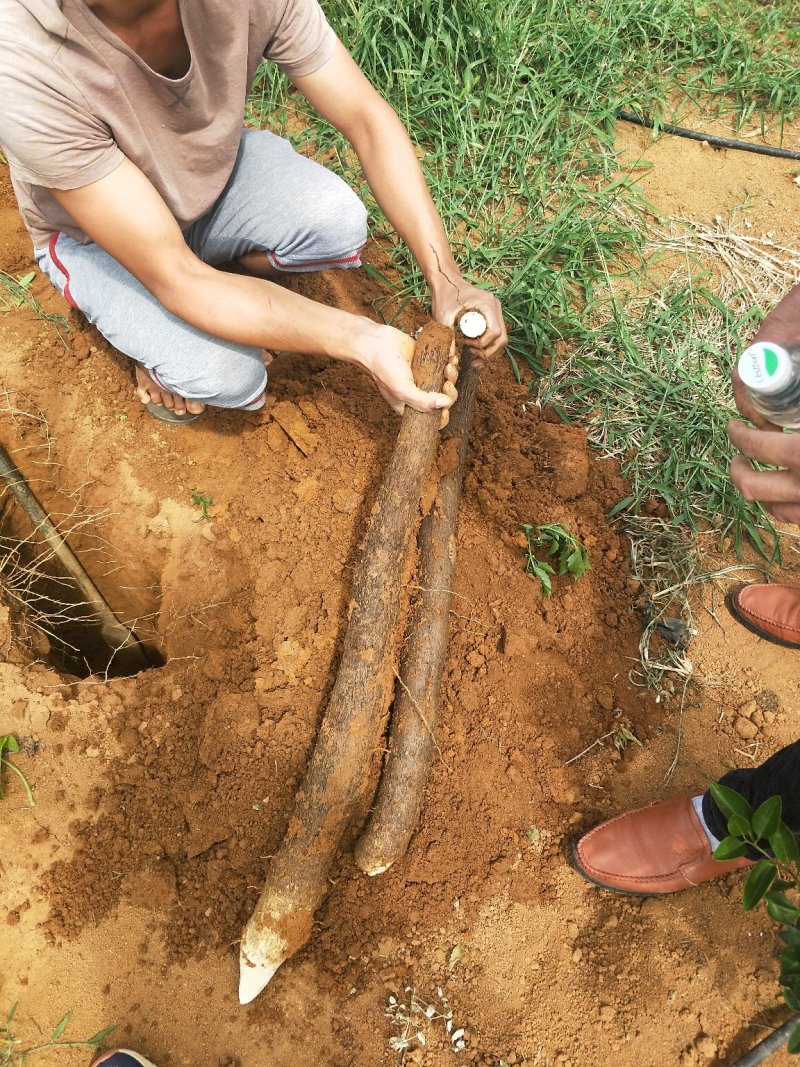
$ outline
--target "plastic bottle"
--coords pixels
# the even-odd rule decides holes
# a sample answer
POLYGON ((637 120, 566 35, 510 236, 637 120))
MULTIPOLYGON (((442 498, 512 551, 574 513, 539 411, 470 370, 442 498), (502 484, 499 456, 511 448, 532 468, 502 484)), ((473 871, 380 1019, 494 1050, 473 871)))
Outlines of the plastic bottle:
POLYGON ((800 429, 800 344, 789 349, 770 342, 755 342, 741 354, 738 365, 739 376, 747 389, 754 407, 771 422, 790 429, 800 429))

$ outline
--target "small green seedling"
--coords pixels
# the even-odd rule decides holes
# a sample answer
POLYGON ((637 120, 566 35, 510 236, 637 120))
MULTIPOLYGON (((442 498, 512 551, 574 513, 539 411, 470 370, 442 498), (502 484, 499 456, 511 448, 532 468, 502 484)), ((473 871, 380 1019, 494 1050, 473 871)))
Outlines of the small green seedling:
MULTIPOLYGON (((715 859, 722 861, 744 856, 749 849, 762 856, 751 869, 744 886, 742 903, 745 911, 751 911, 764 899, 768 915, 780 926, 778 936, 785 946, 779 957, 780 967, 779 982, 785 1003, 795 1012, 800 1012, 800 841, 782 820, 782 799, 776 795, 766 800, 755 810, 738 792, 714 783, 710 790, 716 805, 727 819, 728 836, 723 839, 713 854, 715 859)), ((800 1053, 800 1023, 789 1037, 788 1052, 794 1054, 800 1053)))
POLYGON ((3 291, 0 295, 2 299, 3 310, 8 310, 32 303, 32 298, 29 292, 31 286, 36 276, 35 272, 31 272, 15 277, 0 270, 0 281, 3 291))
POLYGON ((66 348, 66 342, 63 335, 71 329, 68 321, 63 315, 45 312, 32 291, 32 285, 36 277, 35 272, 31 272, 15 277, 0 269, 0 313, 4 313, 23 307, 30 309, 40 319, 51 323, 66 348))
POLYGON ((589 550, 568 530, 559 524, 546 524, 535 526, 528 524, 520 524, 527 540, 527 550, 526 571, 539 581, 546 597, 552 596, 552 577, 555 573, 561 576, 570 573, 577 582, 590 568, 589 550), (555 565, 540 558, 536 553, 542 553, 554 561, 555 565))
POLYGON ((27 796, 30 806, 35 806, 35 802, 32 789, 26 777, 21 770, 6 757, 5 753, 15 754, 20 751, 19 743, 13 735, 0 735, 0 799, 3 799, 4 795, 2 780, 3 767, 7 767, 19 777, 27 796))
POLYGON ((16 284, 21 291, 17 296, 15 300, 15 306, 20 307, 25 301, 25 296, 28 292, 36 276, 34 272, 29 272, 25 274, 18 276, 16 280, 16 284))
POLYGON ((193 491, 191 498, 193 504, 201 509, 203 518, 206 520, 210 520, 209 509, 213 504, 213 500, 210 495, 201 493, 198 491, 193 491))
POLYGON ((106 1038, 115 1030, 117 1026, 110 1026, 100 1031, 92 1037, 85 1040, 68 1041, 60 1040, 71 1019, 72 1011, 68 1012, 55 1027, 52 1037, 48 1041, 22 1049, 19 1040, 12 1035, 11 1025, 18 1006, 18 1001, 11 1008, 4 1021, 0 1023, 0 1067, 19 1067, 26 1063, 28 1057, 47 1049, 55 1047, 72 1048, 89 1048, 102 1049, 106 1038))

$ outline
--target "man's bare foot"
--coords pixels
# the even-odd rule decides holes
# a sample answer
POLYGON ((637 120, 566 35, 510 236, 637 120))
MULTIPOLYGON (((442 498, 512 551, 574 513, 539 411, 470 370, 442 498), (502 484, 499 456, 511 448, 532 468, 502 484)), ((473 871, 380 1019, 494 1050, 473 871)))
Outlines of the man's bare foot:
POLYGON ((141 366, 136 365, 135 370, 137 396, 143 404, 153 403, 174 411, 177 415, 192 414, 201 414, 205 409, 205 404, 195 400, 187 400, 162 388, 153 380, 141 366))

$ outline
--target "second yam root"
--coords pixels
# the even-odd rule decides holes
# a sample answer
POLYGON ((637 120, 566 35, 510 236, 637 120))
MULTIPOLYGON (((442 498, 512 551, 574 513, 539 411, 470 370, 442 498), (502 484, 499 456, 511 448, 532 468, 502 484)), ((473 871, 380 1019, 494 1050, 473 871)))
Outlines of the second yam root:
POLYGON ((446 433, 451 437, 442 451, 450 454, 448 468, 442 476, 433 509, 423 520, 418 536, 420 591, 411 616, 394 703, 389 749, 372 813, 355 849, 356 864, 368 875, 379 875, 405 854, 417 824, 434 755, 440 684, 448 648, 449 615, 456 558, 456 525, 475 396, 479 380, 479 371, 466 365, 458 382, 459 399, 453 408, 446 433))
MULTIPOLYGON (((402 601, 405 561, 415 533, 423 485, 436 453, 440 412, 421 413, 406 407, 393 454, 376 499, 353 584, 350 613, 337 677, 320 727, 316 745, 281 846, 271 860, 264 889, 243 934, 240 955, 239 1003, 249 1003, 263 990, 281 964, 309 940, 314 915, 327 892, 329 872, 339 843, 362 789, 392 696, 394 677, 394 642, 402 601)), ((451 329, 431 323, 422 330, 415 347, 413 370, 416 382, 422 388, 441 392, 454 338, 451 329)))

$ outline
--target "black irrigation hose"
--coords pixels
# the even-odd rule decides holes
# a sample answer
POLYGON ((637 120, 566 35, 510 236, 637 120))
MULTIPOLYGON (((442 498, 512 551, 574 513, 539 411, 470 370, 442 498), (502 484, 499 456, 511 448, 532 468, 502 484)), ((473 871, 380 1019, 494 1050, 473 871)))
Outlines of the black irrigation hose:
MULTIPOLYGON (((746 141, 738 140, 702 133, 678 126, 666 123, 660 123, 657 128, 666 133, 706 143, 713 146, 738 150, 775 157, 794 160, 800 160, 800 152, 791 150, 756 144, 746 141)), ((619 111, 616 119, 654 130, 657 125, 652 119, 626 111, 619 111)))
POLYGON ((781 1026, 756 1045, 750 1051, 730 1065, 730 1067, 756 1067, 761 1064, 774 1053, 780 1050, 788 1041, 794 1029, 800 1021, 800 1015, 795 1014, 781 1026))

